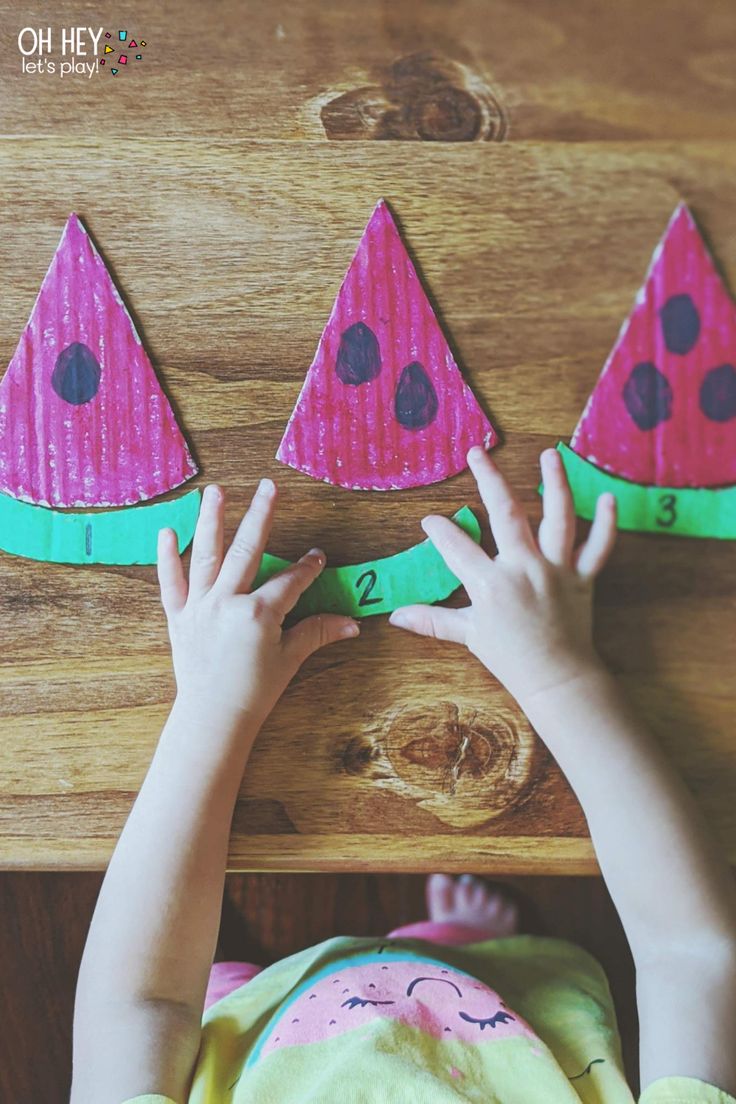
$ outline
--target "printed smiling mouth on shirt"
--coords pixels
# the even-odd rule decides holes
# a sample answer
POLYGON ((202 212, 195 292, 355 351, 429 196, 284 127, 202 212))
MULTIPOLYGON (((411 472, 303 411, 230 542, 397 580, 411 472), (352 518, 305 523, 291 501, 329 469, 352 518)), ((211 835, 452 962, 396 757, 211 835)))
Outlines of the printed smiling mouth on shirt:
POLYGON ((409 985, 406 992, 407 997, 410 997, 417 985, 423 982, 439 982, 450 985, 456 992, 458 997, 462 999, 463 994, 457 985, 448 979, 447 978, 428 977, 419 977, 413 980, 409 985))

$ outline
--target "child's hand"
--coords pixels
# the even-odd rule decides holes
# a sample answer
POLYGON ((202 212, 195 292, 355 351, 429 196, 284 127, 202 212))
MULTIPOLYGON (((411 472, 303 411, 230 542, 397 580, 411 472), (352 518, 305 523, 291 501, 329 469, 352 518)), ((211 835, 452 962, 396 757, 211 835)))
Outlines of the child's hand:
POLYGON ((228 551, 224 553, 224 494, 215 484, 205 489, 193 543, 188 584, 178 553, 176 537, 171 528, 159 532, 158 571, 162 603, 167 616, 179 702, 211 719, 222 717, 228 722, 248 721, 258 728, 304 660, 321 646, 359 633, 358 626, 351 618, 335 615, 319 615, 307 618, 286 631, 282 631, 283 620, 325 565, 326 555, 316 548, 252 593, 248 593, 257 572, 271 528, 276 498, 275 484, 263 479, 228 551))
POLYGON ((467 456, 487 512, 499 554, 493 560, 450 520, 436 515, 423 519, 423 528, 452 571, 462 580, 472 605, 459 610, 433 606, 408 606, 392 613, 391 624, 422 634, 466 645, 522 704, 536 693, 566 682, 599 664, 592 645, 592 584, 614 545, 616 530, 615 498, 608 493, 599 498, 594 521, 586 542, 575 551, 575 519, 572 499, 561 458, 555 450, 546 450, 540 458, 544 483, 543 518, 536 541, 524 512, 503 476, 483 448, 473 448, 467 456))

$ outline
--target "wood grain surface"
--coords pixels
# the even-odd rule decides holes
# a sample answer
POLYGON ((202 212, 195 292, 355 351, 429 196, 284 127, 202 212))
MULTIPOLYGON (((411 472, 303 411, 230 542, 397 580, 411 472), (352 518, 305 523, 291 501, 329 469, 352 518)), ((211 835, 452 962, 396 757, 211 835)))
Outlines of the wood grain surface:
POLYGON ((132 0, 110 14, 112 35, 121 24, 147 43, 139 63, 132 56, 126 70, 111 78, 109 64, 91 79, 22 72, 16 36, 24 27, 51 28, 57 43, 62 27, 98 26, 108 17, 93 0, 30 0, 22 5, 1 0, 0 72, 4 85, 0 106, 0 134, 91 136, 108 139, 154 136, 336 140, 404 139, 446 141, 736 138, 736 31, 732 0, 579 0, 333 0, 212 0, 205 6, 192 0, 132 0))
MULTIPOLYGON (((228 529, 232 530, 260 474, 276 477, 283 495, 270 550, 290 557, 319 542, 336 565, 391 553, 420 540, 419 518, 430 509, 448 512, 477 499, 468 473, 433 487, 392 494, 350 492, 312 481, 273 458, 342 276, 377 197, 389 199, 436 302, 463 370, 503 436, 497 458, 537 518, 537 454, 559 438, 568 439, 643 276, 653 248, 680 196, 690 201, 732 287, 736 286, 736 146, 726 142, 447 144, 133 140, 16 139, 0 141, 3 205, 0 214, 0 361, 8 363, 70 209, 80 212, 117 277, 204 471, 198 481, 218 480, 228 489, 228 529)), ((236 808, 230 857, 232 869, 367 869, 589 872, 596 869, 581 810, 558 770, 508 695, 464 652, 408 637, 377 618, 365 620, 361 638, 316 655, 297 677, 257 741, 236 808)), ((7 867, 98 868, 105 864, 144 774, 173 692, 164 621, 158 606, 155 569, 47 565, 1 556, 0 621, 5 628, 0 663, 0 863, 7 867)), ((624 534, 598 589, 597 638, 604 653, 684 772, 729 851, 736 859, 734 700, 736 568, 731 544, 624 534)))

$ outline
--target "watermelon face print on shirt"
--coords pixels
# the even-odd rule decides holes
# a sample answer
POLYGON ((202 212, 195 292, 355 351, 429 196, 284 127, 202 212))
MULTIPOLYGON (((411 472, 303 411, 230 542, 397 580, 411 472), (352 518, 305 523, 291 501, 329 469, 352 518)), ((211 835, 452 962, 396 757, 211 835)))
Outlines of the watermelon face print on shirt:
POLYGON ((170 491, 196 474, 197 468, 112 277, 78 217, 71 214, 27 324, 0 387, 0 547, 14 554, 55 562, 155 563, 157 530, 168 525, 176 529, 182 549, 191 539, 199 505, 198 490, 174 500, 145 507, 131 505, 170 491), (133 508, 101 513, 69 513, 69 508, 124 507, 133 508))
POLYGON ((727 291, 687 206, 680 204, 654 254, 650 269, 572 438, 570 448, 559 444, 580 516, 592 518, 598 496, 608 490, 617 497, 619 525, 625 529, 736 539, 736 306, 727 291))
POLYGON ((376 954, 357 956, 339 969, 331 966, 300 986, 267 1026, 248 1060, 248 1066, 285 1047, 301 1046, 334 1038, 367 1026, 377 1020, 391 1020, 412 1027, 439 1042, 459 1042, 472 1045, 484 1045, 515 1037, 523 1037, 536 1047, 540 1041, 529 1025, 504 1003, 497 993, 472 976, 448 967, 443 962, 417 954, 405 958, 376 954))
POLYGON ((465 469, 467 451, 474 445, 493 446, 498 437, 460 372, 386 203, 382 199, 374 210, 341 287, 277 453, 277 459, 315 478, 350 489, 399 490, 441 481, 465 469))

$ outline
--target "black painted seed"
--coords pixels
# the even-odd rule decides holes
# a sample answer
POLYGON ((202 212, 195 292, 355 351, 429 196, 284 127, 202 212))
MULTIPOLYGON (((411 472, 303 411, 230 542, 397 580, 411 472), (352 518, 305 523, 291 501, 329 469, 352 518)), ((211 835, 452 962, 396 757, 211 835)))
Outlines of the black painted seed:
POLYGON ((415 361, 406 366, 402 371, 395 393, 394 408, 396 419, 405 428, 411 430, 423 429, 432 423, 438 412, 438 398, 431 380, 422 365, 415 361))
POLYGON ((643 362, 636 365, 632 370, 623 389, 623 399, 629 414, 636 425, 642 430, 650 430, 671 417, 673 396, 672 388, 664 375, 650 362, 643 362))
POLYGON ((342 333, 335 366, 336 375, 346 385, 357 386, 375 379, 381 371, 381 361, 379 344, 375 334, 364 322, 356 322, 342 333))
POLYGON ((81 405, 90 401, 97 393, 100 383, 101 367, 91 350, 83 343, 75 342, 64 348, 57 358, 51 378, 51 385, 59 397, 73 405, 81 405))
POLYGON ((699 396, 700 407, 704 415, 709 419, 716 422, 724 423, 736 417, 736 370, 732 364, 724 364, 710 370, 706 375, 701 385, 699 396))
POLYGON ((669 352, 682 355, 691 351, 697 341, 700 331, 700 320, 699 313, 690 295, 686 293, 670 296, 659 312, 665 343, 669 352))

